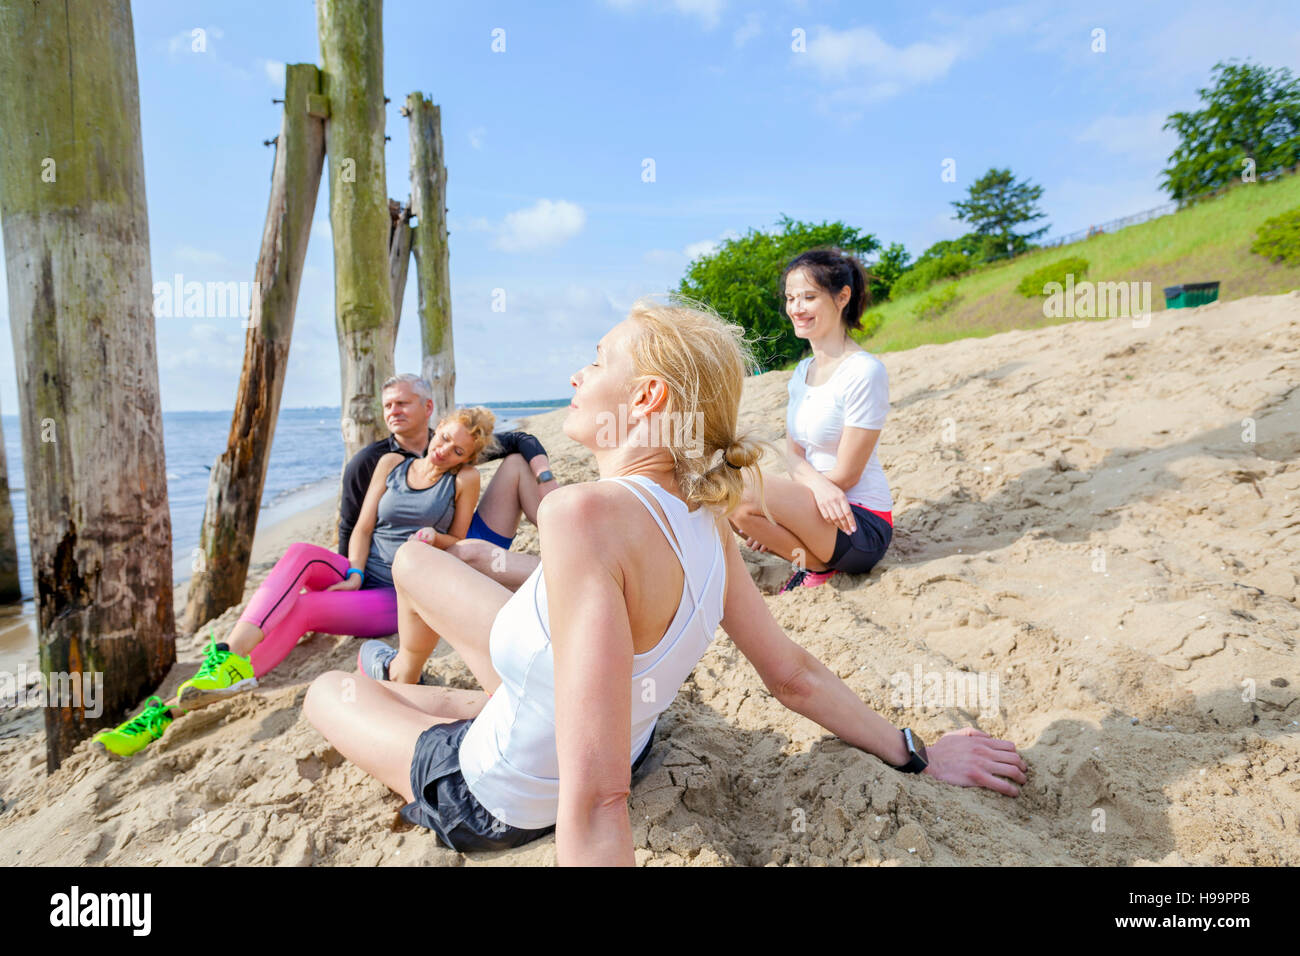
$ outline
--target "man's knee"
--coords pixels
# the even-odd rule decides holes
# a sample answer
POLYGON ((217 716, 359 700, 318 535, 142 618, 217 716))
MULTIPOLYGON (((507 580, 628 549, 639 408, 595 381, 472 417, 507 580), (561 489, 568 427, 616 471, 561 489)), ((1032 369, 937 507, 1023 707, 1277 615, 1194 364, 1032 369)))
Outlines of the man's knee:
POLYGON ((529 472, 527 461, 522 454, 516 452, 508 455, 503 459, 499 470, 512 472, 522 475, 529 472))

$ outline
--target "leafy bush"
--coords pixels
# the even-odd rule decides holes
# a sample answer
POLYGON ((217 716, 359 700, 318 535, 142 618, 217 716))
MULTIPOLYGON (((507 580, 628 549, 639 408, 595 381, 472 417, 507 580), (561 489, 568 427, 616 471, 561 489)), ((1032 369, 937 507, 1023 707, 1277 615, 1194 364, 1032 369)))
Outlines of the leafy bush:
POLYGON ((884 321, 884 317, 879 307, 873 307, 865 311, 861 317, 862 332, 859 334, 855 332, 855 336, 860 339, 870 338, 879 330, 884 321))
POLYGON ((970 271, 978 265, 975 259, 958 252, 949 252, 938 257, 921 261, 898 278, 891 289, 891 298, 896 299, 908 294, 923 291, 941 280, 952 278, 970 271))
POLYGON ((809 249, 829 245, 859 257, 878 251, 881 245, 875 236, 840 222, 816 224, 796 221, 785 215, 778 220, 776 231, 766 232, 751 229, 745 236, 724 240, 718 248, 693 260, 677 291, 707 304, 745 329, 755 344, 756 358, 761 368, 770 369, 801 357, 808 344, 795 335, 779 287, 780 274, 790 259, 809 249))
POLYGON ((950 309, 958 299, 956 283, 946 286, 922 299, 912 310, 913 317, 921 321, 927 321, 937 317, 950 309))
POLYGON ((1267 220, 1260 226, 1255 240, 1251 246, 1251 250, 1273 261, 1296 265, 1300 265, 1300 207, 1267 220))
POLYGON ((1076 281, 1086 273, 1089 265, 1088 260, 1074 255, 1047 265, 1028 274, 1021 280, 1016 289, 1021 295, 1032 298, 1044 294, 1043 289, 1048 282, 1055 282, 1064 285, 1068 275, 1073 275, 1076 281))

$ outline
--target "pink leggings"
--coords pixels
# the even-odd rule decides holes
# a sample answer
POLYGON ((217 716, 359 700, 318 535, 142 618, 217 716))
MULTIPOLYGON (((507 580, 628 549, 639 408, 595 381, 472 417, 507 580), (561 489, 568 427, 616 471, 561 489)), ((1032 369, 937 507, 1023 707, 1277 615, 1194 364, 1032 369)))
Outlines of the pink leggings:
POLYGON ((377 637, 396 633, 398 629, 396 593, 393 587, 330 592, 323 589, 344 579, 350 566, 346 556, 309 543, 292 544, 256 591, 239 620, 256 626, 266 635, 250 654, 254 675, 261 677, 282 662, 304 634, 310 631, 361 637, 377 637))

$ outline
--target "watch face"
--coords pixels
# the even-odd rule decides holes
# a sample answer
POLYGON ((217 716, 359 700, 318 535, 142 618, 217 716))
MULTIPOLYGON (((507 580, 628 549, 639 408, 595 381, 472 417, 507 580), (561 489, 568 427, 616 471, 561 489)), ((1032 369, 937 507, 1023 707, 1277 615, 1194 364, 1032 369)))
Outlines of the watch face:
POLYGON ((928 757, 924 741, 913 731, 910 728, 905 731, 905 735, 912 750, 919 756, 928 763, 928 757))

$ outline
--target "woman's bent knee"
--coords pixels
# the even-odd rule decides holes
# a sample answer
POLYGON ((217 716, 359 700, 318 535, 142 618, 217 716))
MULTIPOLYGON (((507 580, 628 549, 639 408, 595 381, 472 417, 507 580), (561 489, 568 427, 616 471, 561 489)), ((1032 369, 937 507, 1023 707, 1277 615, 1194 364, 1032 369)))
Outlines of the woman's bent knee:
POLYGON ((480 539, 467 538, 457 542, 446 549, 447 553, 453 555, 466 564, 476 569, 480 569, 489 563, 497 547, 491 543, 480 539))
POLYGON ((288 546, 281 560, 295 563, 301 563, 305 562, 307 554, 313 550, 315 546, 309 543, 301 542, 297 542, 288 546))
POLYGON ((394 583, 405 588, 423 572, 427 572, 429 563, 438 559, 439 550, 424 542, 416 540, 409 540, 397 548, 391 567, 391 573, 394 583))
POLYGON ((330 710, 344 700, 345 682, 349 680, 355 682, 356 677, 341 671, 328 671, 317 677, 309 687, 303 703, 303 711, 309 722, 318 729, 330 710))

